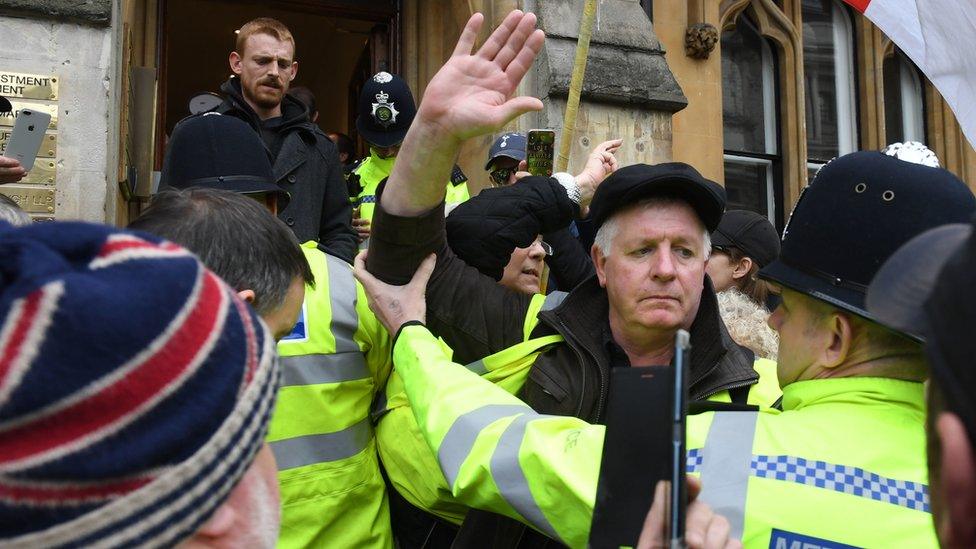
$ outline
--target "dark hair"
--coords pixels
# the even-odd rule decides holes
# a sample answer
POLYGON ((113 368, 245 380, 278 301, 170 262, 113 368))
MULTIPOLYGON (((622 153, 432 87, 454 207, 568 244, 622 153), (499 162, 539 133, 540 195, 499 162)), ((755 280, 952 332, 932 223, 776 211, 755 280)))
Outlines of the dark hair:
POLYGON ((299 277, 307 284, 312 285, 314 280, 310 267, 292 231, 257 201, 231 191, 201 188, 182 190, 168 189, 156 195, 150 205, 141 216, 128 225, 129 229, 144 231, 182 245, 197 255, 205 265, 238 291, 249 289, 255 292, 254 308, 262 316, 281 307, 294 278, 299 277))
POLYGON ((338 153, 346 153, 348 162, 351 162, 355 156, 355 143, 349 136, 343 133, 335 132, 330 132, 328 135, 330 139, 334 141, 337 147, 338 153))
MULTIPOLYGON (((765 281, 758 279, 758 273, 761 267, 755 259, 750 258, 752 261, 752 265, 748 273, 743 277, 734 282, 738 290, 759 305, 765 308, 769 292, 769 287, 765 281)), ((730 258, 730 262, 734 264, 737 263, 747 256, 741 249, 733 246, 727 246, 722 249, 730 258)))
POLYGON ((310 117, 317 111, 316 101, 313 92, 308 87, 302 86, 299 86, 289 89, 288 94, 303 103, 308 109, 308 113, 310 117))

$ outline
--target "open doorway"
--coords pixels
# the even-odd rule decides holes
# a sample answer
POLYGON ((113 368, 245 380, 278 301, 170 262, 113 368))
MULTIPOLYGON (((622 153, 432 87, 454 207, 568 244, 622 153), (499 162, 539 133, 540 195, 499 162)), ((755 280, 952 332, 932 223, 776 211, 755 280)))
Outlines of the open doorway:
POLYGON ((324 130, 346 133, 358 142, 354 126, 356 98, 365 80, 379 70, 397 72, 399 68, 398 0, 285 0, 266 2, 244 2, 237 0, 161 0, 160 9, 161 18, 156 161, 157 170, 161 165, 166 138, 181 119, 189 115, 188 105, 191 97, 202 92, 218 92, 220 85, 231 75, 227 57, 234 47, 235 31, 246 22, 257 17, 271 17, 279 20, 291 30, 296 42, 296 59, 299 64, 298 76, 291 86, 306 86, 315 94, 319 113, 318 125, 324 130))

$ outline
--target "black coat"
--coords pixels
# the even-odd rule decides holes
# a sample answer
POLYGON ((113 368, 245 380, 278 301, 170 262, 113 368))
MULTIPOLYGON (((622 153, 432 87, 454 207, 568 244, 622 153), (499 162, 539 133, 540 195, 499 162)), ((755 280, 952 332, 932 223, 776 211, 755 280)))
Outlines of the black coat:
MULTIPOLYGON (((282 123, 279 129, 280 148, 276 156, 270 151, 276 183, 291 196, 288 207, 278 212, 278 217, 290 227, 302 243, 314 239, 323 250, 351 262, 358 249, 356 234, 351 225, 352 210, 336 148, 321 129, 309 121, 306 106, 290 96, 285 94, 282 104, 282 123)), ((225 96, 224 102, 217 108, 217 112, 242 119, 260 134, 260 119, 243 98, 239 79, 231 78, 220 87, 225 96)))

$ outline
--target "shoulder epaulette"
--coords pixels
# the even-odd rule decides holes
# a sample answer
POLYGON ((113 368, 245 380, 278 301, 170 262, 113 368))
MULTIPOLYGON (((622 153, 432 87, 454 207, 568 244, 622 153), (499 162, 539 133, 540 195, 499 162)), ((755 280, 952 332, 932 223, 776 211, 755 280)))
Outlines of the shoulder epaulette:
POLYGON ((455 164, 452 171, 450 180, 453 186, 457 186, 467 182, 469 180, 459 166, 455 164))

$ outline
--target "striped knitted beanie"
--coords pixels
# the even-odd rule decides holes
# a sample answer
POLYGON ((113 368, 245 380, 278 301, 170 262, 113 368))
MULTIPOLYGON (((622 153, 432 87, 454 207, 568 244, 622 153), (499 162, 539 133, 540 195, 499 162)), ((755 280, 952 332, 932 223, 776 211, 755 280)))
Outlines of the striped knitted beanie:
POLYGON ((49 223, 15 229, 0 223, 0 547, 99 547, 172 545, 194 533, 226 499, 263 445, 279 377, 273 339, 260 319, 220 280, 187 251, 171 243, 102 226, 79 223, 49 223))

